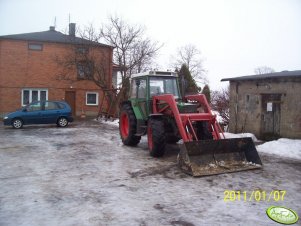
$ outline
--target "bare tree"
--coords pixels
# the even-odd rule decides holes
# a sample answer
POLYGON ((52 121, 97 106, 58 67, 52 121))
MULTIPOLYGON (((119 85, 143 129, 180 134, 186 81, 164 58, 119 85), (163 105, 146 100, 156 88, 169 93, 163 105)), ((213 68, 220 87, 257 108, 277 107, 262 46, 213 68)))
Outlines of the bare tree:
POLYGON ((228 126, 230 118, 229 114, 230 98, 230 92, 229 87, 226 88, 224 88, 219 91, 213 91, 211 97, 211 101, 212 109, 218 112, 220 115, 224 124, 228 126))
POLYGON ((123 20, 116 17, 111 17, 109 23, 101 27, 97 32, 93 26, 93 25, 86 26, 82 29, 78 29, 77 32, 83 42, 78 43, 78 39, 72 37, 77 40, 74 45, 70 45, 70 49, 65 56, 56 56, 56 62, 61 66, 61 70, 59 74, 58 79, 64 80, 81 79, 91 80, 105 92, 107 91, 106 96, 108 96, 107 100, 108 104, 117 99, 116 103, 123 100, 127 97, 129 86, 129 76, 134 72, 139 72, 149 67, 161 46, 159 46, 157 42, 152 42, 149 38, 145 37, 145 30, 140 26, 132 26, 123 20), (122 82, 120 91, 118 93, 112 93, 111 83, 109 82, 112 64, 112 60, 119 66, 122 76, 122 82), (111 51, 102 51, 106 48, 113 48, 113 60, 109 52, 111 51), (77 69, 77 78, 74 78, 74 68, 77 69), (100 44, 104 40, 108 45, 100 44))
POLYGON ((141 26, 135 25, 131 25, 120 18, 111 16, 109 19, 109 23, 102 26, 100 30, 100 34, 102 39, 108 44, 114 47, 114 63, 120 66, 122 77, 122 84, 132 73, 139 72, 151 66, 152 61, 161 47, 158 42, 154 42, 145 36, 145 29, 141 26))
POLYGON ((89 80, 93 81, 96 85, 103 89, 108 89, 112 88, 109 82, 110 75, 109 74, 112 63, 110 60, 110 55, 111 49, 109 52, 107 48, 113 48, 99 43, 99 34, 97 33, 92 25, 90 25, 76 31, 79 37, 70 37, 70 43, 68 51, 66 51, 64 55, 56 55, 55 59, 59 66, 59 73, 58 80, 72 80, 76 81, 81 80, 89 80), (74 77, 74 68, 77 72, 77 77, 74 77))
POLYGON ((179 48, 175 56, 172 56, 172 66, 176 68, 180 68, 184 63, 188 68, 188 69, 191 73, 192 76, 195 81, 203 84, 207 84, 208 80, 206 76, 206 71, 203 66, 203 61, 201 56, 201 52, 196 46, 192 44, 188 44, 179 48))
POLYGON ((123 93, 122 88, 118 93, 116 89, 112 89, 111 76, 113 46, 105 45, 99 42, 100 38, 100 34, 96 32, 93 26, 91 25, 85 27, 82 29, 77 29, 77 33, 78 37, 68 35, 65 42, 69 43, 64 51, 55 55, 55 61, 58 65, 57 72, 57 79, 62 81, 69 82, 72 84, 82 81, 87 80, 94 82, 100 88, 105 98, 106 104, 100 104, 99 114, 103 114, 107 117, 116 117, 119 101, 123 93))
POLYGON ((262 74, 266 74, 275 72, 275 70, 273 68, 265 66, 261 66, 254 69, 255 74, 259 75, 262 74))

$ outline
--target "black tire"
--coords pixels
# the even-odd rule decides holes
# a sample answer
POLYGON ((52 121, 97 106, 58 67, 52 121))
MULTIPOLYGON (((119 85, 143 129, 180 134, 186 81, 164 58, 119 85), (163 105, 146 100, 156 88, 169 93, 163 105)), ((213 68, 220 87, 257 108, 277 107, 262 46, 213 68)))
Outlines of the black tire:
POLYGON ((173 144, 178 142, 181 138, 176 137, 178 136, 172 135, 166 135, 166 142, 170 144, 173 144))
POLYGON ((196 128, 197 136, 199 140, 212 140, 213 138, 212 134, 209 130, 208 126, 208 122, 202 121, 204 122, 197 122, 196 124, 196 128))
POLYGON ((65 117, 60 117, 57 121, 57 126, 60 127, 66 127, 67 126, 69 122, 68 121, 65 117))
POLYGON ((119 128, 120 136, 124 145, 133 146, 137 145, 140 141, 141 140, 141 136, 135 136, 136 132, 137 124, 137 120, 135 116, 134 112, 131 106, 127 104, 123 105, 120 113, 119 122, 119 128))
POLYGON ((148 124, 147 134, 148 140, 148 145, 149 151, 151 156, 155 157, 159 157, 163 156, 165 151, 166 141, 164 126, 164 121, 160 119, 149 119, 148 124))
POLYGON ((17 118, 13 120, 12 123, 12 127, 15 129, 21 129, 23 126, 23 121, 21 119, 17 118))
POLYGON ((176 134, 178 133, 177 129, 174 128, 176 128, 176 124, 174 120, 174 119, 170 120, 165 120, 165 132, 166 136, 165 134, 166 143, 173 144, 178 142, 181 138, 179 138, 176 134))

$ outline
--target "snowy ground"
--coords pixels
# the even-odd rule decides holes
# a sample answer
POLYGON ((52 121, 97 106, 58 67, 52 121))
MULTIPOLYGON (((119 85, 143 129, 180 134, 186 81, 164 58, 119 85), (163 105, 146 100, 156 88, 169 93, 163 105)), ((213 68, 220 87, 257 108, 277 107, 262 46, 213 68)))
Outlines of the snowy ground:
POLYGON ((32 226, 49 225, 182 225, 190 226, 197 225, 278 225, 269 219, 265 212, 270 205, 281 205, 291 208, 301 215, 301 160, 288 159, 259 152, 264 166, 262 170, 256 170, 198 178, 193 178, 181 172, 176 166, 177 146, 173 145, 167 146, 166 154, 163 158, 157 159, 151 158, 148 154, 145 138, 136 148, 124 147, 119 138, 117 123, 101 123, 94 121, 74 122, 69 128, 57 128, 53 126, 28 126, 20 130, 15 130, 0 126, 0 225, 28 225, 32 226), (252 191, 269 192, 286 190, 283 201, 257 201, 248 198, 252 191), (247 191, 248 199, 243 201, 224 201, 224 194, 225 190, 247 191))

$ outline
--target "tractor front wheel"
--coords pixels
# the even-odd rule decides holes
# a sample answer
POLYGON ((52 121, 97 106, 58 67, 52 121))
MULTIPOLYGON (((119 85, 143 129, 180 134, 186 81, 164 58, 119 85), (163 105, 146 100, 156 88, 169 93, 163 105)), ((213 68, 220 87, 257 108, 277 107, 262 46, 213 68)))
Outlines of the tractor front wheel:
POLYGON ((163 120, 157 119, 149 119, 148 124, 147 132, 148 144, 149 151, 151 156, 156 157, 160 157, 164 155, 165 148, 166 142, 165 132, 164 128, 164 124, 163 120))
POLYGON ((135 146, 136 145, 140 142, 141 136, 135 136, 137 124, 137 121, 134 113, 132 107, 128 105, 124 105, 121 110, 120 114, 119 123, 119 128, 120 134, 123 144, 131 146, 135 146))

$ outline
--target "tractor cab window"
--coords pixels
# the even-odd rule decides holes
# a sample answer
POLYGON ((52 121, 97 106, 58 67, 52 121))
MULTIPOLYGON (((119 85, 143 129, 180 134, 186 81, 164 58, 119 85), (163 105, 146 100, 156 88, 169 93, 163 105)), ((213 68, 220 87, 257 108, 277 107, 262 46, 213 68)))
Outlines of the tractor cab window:
POLYGON ((139 79, 140 83, 138 87, 138 98, 146 98, 146 81, 145 79, 141 79, 140 81, 139 79))
POLYGON ((150 96, 153 96, 163 94, 173 94, 175 98, 179 98, 178 86, 177 85, 176 78, 170 77, 150 77, 150 96))
POLYGON ((131 93, 131 98, 146 98, 146 79, 137 79, 132 82, 131 93))

